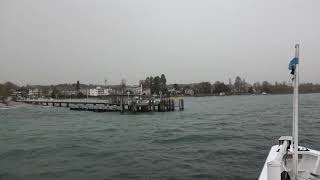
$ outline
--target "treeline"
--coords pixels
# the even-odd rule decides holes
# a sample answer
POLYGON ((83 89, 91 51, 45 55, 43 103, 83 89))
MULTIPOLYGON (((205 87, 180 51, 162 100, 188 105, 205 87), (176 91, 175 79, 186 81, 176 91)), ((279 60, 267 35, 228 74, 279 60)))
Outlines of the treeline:
MULTIPOLYGON (((50 85, 33 85, 19 86, 11 82, 7 82, 3 84, 0 84, 0 100, 4 100, 5 99, 9 96, 14 96, 15 91, 19 91, 24 97, 28 95, 29 90, 39 89, 42 95, 46 97, 50 97, 54 98, 58 96, 59 97, 64 97, 64 95, 63 91, 74 91, 76 92, 80 90, 80 85, 82 89, 83 88, 94 88, 98 85, 91 85, 93 84, 88 85, 84 84, 80 84, 78 80, 76 83, 69 84, 65 83, 66 84, 50 85)), ((81 95, 83 93, 79 92, 77 92, 81 95)), ((77 93, 76 97, 80 96, 77 93)), ((83 97, 86 95, 82 95, 83 97)))
POLYGON ((19 86, 15 85, 16 84, 9 82, 7 82, 3 84, 0 84, 0 101, 5 101, 8 96, 9 96, 15 91, 19 89, 19 86))
POLYGON ((151 94, 155 94, 159 95, 160 93, 164 94, 168 94, 168 90, 166 82, 167 82, 166 78, 164 74, 161 74, 161 76, 157 76, 153 77, 154 76, 147 77, 144 81, 140 82, 142 84, 143 88, 150 88, 151 94))
MULTIPOLYGON (((150 76, 140 82, 144 89, 150 89, 150 95, 159 95, 160 93, 164 95, 188 95, 192 96, 211 95, 232 95, 255 94, 267 93, 268 94, 285 94, 292 93, 293 89, 291 83, 283 82, 279 82, 271 83, 267 81, 257 82, 251 84, 245 81, 245 79, 238 76, 234 79, 234 83, 230 78, 228 84, 221 81, 217 81, 213 84, 208 81, 198 83, 186 84, 175 84, 167 85, 166 75, 162 74, 159 76, 150 76)), ((85 93, 80 92, 84 89, 94 88, 98 85, 91 85, 81 84, 78 80, 76 83, 70 84, 64 84, 44 86, 38 85, 31 86, 29 85, 20 87, 12 82, 7 82, 0 85, 0 100, 3 101, 9 96, 14 96, 14 93, 18 91, 26 94, 33 89, 40 89, 42 94, 46 97, 66 97, 66 91, 73 91, 77 97, 85 97, 85 93)), ((320 84, 306 83, 301 83, 299 87, 299 93, 320 93, 320 84)), ((124 92, 126 86, 126 81, 122 79, 120 85, 108 85, 109 88, 122 90, 124 92)))
MULTIPOLYGON (((195 95, 217 95, 223 93, 227 95, 248 94, 259 94, 263 93, 272 94, 285 94, 292 93, 293 89, 291 83, 279 82, 271 83, 267 81, 260 82, 256 82, 252 84, 248 83, 243 79, 238 76, 234 79, 234 84, 229 78, 229 83, 225 84, 224 82, 218 81, 212 84, 210 82, 206 82, 196 83, 190 86, 187 86, 187 88, 191 88, 194 92, 195 95)), ((299 93, 320 93, 320 84, 306 83, 301 83, 299 86, 299 93)), ((176 86, 178 85, 173 85, 176 86)))

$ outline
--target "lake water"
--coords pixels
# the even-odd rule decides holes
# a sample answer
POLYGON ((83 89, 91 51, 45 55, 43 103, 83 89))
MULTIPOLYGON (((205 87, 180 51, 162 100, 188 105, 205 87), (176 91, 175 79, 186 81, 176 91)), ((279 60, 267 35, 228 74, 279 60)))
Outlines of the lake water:
MULTIPOLYGON (((185 111, 180 111, 161 113, 157 112, 140 114, 101 113, 89 112, 71 111, 66 108, 35 106, 30 105, 13 109, 0 109, 0 178, 5 180, 18 179, 42 180, 51 179, 67 180, 72 179, 82 180, 93 179, 97 180, 108 179, 184 179, 253 180, 258 178, 266 157, 271 146, 277 143, 277 139, 282 135, 291 135, 292 101, 292 95, 267 95, 265 96, 238 96, 216 97, 185 98, 185 111)), ((306 94, 300 96, 300 143, 311 148, 320 150, 320 94, 306 94)))

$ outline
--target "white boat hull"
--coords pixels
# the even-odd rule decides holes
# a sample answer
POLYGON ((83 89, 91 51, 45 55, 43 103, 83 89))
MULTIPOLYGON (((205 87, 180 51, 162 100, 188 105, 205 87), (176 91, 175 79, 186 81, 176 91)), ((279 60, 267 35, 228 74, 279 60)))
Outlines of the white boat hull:
MULTIPOLYGON (((279 156, 280 150, 282 145, 276 145, 272 146, 263 168, 260 175, 259 180, 281 180, 281 173, 285 171, 289 175, 291 180, 293 179, 292 166, 292 146, 280 159, 280 166, 278 170, 274 171, 274 166, 272 166, 272 162, 274 162, 279 156)), ((320 152, 314 150, 299 146, 298 174, 297 177, 298 180, 320 180, 320 152)))

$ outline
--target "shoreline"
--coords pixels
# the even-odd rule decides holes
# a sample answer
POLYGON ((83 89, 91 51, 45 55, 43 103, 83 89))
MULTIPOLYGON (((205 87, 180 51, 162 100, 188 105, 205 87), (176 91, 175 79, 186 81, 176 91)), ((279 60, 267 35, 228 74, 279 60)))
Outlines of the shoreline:
MULTIPOLYGON (((261 96, 276 95, 289 95, 293 93, 271 93, 267 94, 263 95, 265 94, 236 94, 222 95, 222 96, 214 94, 203 94, 195 95, 189 96, 191 95, 185 96, 173 96, 176 97, 206 97, 217 96, 221 97, 226 96, 261 96)), ((320 94, 320 92, 299 92, 299 94, 320 94)))
POLYGON ((18 102, 14 101, 10 101, 6 103, 0 102, 0 109, 5 109, 19 107, 25 105, 25 103, 18 102))

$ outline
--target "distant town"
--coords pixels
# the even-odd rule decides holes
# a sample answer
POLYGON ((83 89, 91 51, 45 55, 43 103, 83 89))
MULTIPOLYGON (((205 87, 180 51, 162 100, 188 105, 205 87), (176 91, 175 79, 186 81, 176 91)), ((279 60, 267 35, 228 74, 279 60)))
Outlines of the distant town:
MULTIPOLYGON (((125 79, 122 79, 118 85, 108 85, 106 81, 103 85, 82 84, 79 80, 70 84, 61 84, 45 86, 46 85, 33 85, 19 86, 11 82, 7 82, 3 84, 0 84, 0 97, 3 102, 9 97, 12 99, 23 99, 28 98, 32 99, 43 98, 66 99, 73 98, 98 98, 110 95, 118 95, 122 94, 127 95, 134 95, 136 94, 148 96, 157 96, 161 95, 169 97, 174 96, 214 96, 239 95, 262 94, 284 94, 292 92, 291 84, 284 82, 269 83, 268 81, 256 82, 252 84, 248 83, 242 78, 238 76, 232 82, 231 78, 227 84, 221 81, 217 81, 213 84, 207 81, 197 83, 185 84, 167 84, 166 76, 163 73, 162 75, 153 77, 151 76, 137 82, 137 85, 127 85, 125 79)), ((304 83, 300 85, 300 93, 320 93, 320 84, 304 83)))

